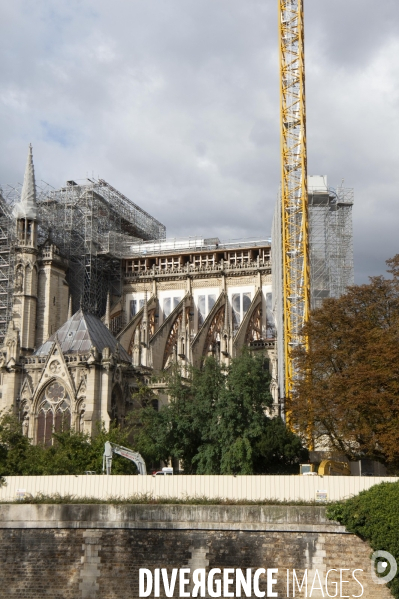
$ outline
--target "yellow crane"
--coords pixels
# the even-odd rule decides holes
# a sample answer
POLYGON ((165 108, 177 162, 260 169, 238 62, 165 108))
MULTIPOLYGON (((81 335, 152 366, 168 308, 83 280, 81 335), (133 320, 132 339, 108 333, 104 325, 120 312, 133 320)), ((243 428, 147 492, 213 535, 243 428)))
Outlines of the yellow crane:
POLYGON ((306 339, 301 335, 301 330, 308 317, 310 302, 309 274, 308 220, 307 167, 305 83, 304 44, 304 0, 279 0, 279 25, 281 113, 281 190, 283 297, 285 380, 285 395, 290 398, 295 380, 298 376, 291 350, 296 347, 306 345, 306 339))

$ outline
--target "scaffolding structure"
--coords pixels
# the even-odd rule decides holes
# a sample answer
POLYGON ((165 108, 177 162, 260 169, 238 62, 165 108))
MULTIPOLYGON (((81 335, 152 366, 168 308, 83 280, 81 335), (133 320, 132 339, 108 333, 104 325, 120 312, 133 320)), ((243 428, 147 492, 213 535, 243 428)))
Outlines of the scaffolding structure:
MULTIPOLYGON (((352 211, 354 200, 354 189, 339 187, 335 189, 327 186, 326 177, 310 177, 308 189, 309 249, 310 275, 310 291, 311 309, 319 308, 325 298, 337 298, 344 294, 348 286, 354 285, 353 244, 352 211)), ((283 280, 283 257, 281 197, 279 193, 276 204, 272 229, 272 268, 273 312, 277 327, 278 374, 279 396, 282 400, 286 397, 285 378, 284 331, 283 280)), ((284 408, 282 404, 281 408, 283 413, 284 408)))
POLYGON ((344 293, 347 287, 354 284, 353 249, 352 212, 354 200, 354 189, 340 187, 336 189, 330 188, 313 189, 309 186, 309 240, 311 309, 315 309, 320 307, 324 299, 329 297, 338 298, 344 293))
MULTIPOLYGON (((80 307, 100 317, 104 314, 108 294, 120 296, 122 288, 121 260, 122 256, 121 248, 127 244, 143 240, 147 241, 165 239, 166 235, 166 227, 102 179, 87 179, 82 183, 69 180, 64 187, 57 190, 43 182, 37 186, 38 244, 52 243, 58 247, 62 256, 67 259, 69 265, 67 275, 74 312, 80 307)), ((7 187, 3 200, 11 220, 9 229, 14 230, 15 226, 11 214, 11 206, 20 199, 21 185, 14 187, 7 187)), ((9 237, 3 247, 12 248, 13 240, 9 237)), ((12 282, 8 287, 12 291, 13 287, 12 282)))
POLYGON ((14 220, 12 216, 11 208, 4 197, 0 188, 0 347, 3 345, 9 321, 11 320, 12 314, 14 279, 15 247, 16 242, 14 220))

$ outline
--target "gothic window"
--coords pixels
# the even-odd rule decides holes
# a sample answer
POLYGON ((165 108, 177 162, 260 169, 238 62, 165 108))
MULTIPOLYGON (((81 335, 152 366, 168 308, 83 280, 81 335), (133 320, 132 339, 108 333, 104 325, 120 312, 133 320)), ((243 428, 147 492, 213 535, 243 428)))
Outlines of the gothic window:
POLYGON ((243 319, 250 306, 251 302, 251 292, 245 292, 243 293, 232 293, 232 314, 233 328, 236 332, 240 326, 243 319))
POLYGON ((37 434, 37 442, 46 446, 52 445, 53 441, 52 436, 53 432, 62 432, 70 429, 71 423, 71 416, 70 399, 67 391, 61 382, 55 381, 46 387, 42 393, 38 405, 37 434))
POLYGON ((130 319, 134 317, 144 305, 144 299, 132 299, 134 300, 130 300, 130 319))
POLYGON ((198 298, 197 308, 198 312, 198 327, 202 326, 202 325, 209 313, 212 309, 216 302, 216 294, 209 294, 207 295, 199 295, 198 298))
POLYGON ((177 297, 173 297, 163 298, 163 312, 164 318, 165 320, 176 307, 177 307, 181 300, 181 296, 177 297))

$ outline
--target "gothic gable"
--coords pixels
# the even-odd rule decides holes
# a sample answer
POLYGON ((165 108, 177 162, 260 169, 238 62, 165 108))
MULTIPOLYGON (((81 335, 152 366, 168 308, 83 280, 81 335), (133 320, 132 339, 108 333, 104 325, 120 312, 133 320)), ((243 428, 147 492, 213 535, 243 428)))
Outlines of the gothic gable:
POLYGON ((42 389, 48 384, 51 379, 61 379, 70 390, 74 396, 76 391, 74 382, 69 372, 67 363, 66 362, 57 338, 53 343, 48 355, 42 372, 35 392, 35 400, 36 400, 42 389))

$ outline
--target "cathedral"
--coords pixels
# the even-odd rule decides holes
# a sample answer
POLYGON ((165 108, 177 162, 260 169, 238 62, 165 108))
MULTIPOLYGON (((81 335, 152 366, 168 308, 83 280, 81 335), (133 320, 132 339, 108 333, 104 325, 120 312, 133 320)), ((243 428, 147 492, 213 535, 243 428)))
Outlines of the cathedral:
POLYGON ((274 400, 274 413, 279 413, 276 373, 275 328, 272 310, 272 291, 270 239, 223 242, 216 238, 166 239, 162 225, 103 180, 80 183, 72 181, 55 193, 39 193, 35 181, 32 150, 30 146, 22 188, 11 209, 0 194, 4 218, 8 213, 9 241, 0 250, 2 286, 0 290, 0 323, 2 327, 0 358, 0 407, 3 412, 12 409, 19 417, 24 433, 35 443, 52 444, 52 433, 70 429, 94 435, 99 423, 109 427, 111 420, 122 424, 126 415, 133 407, 132 395, 139 381, 145 381, 158 397, 159 406, 168 401, 165 373, 173 363, 178 363, 184 377, 192 365, 199 367, 206 356, 213 355, 226 366, 245 346, 267 353, 272 377, 271 390, 274 400))

